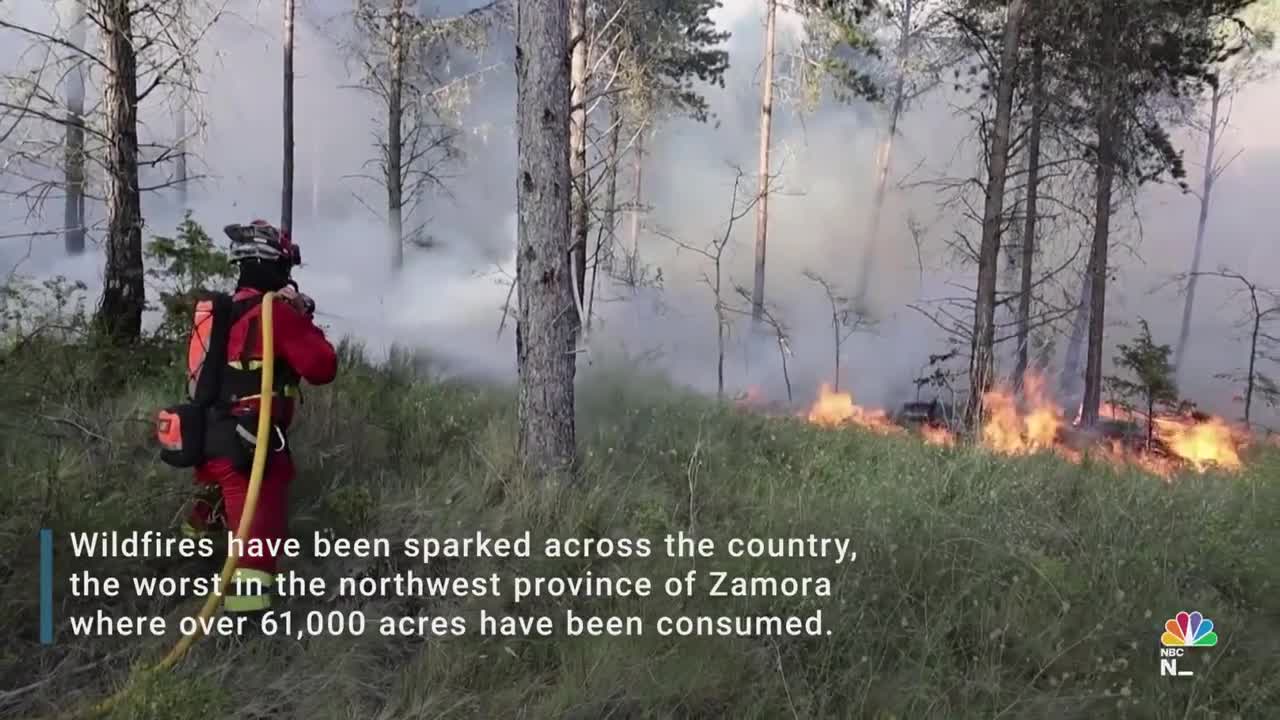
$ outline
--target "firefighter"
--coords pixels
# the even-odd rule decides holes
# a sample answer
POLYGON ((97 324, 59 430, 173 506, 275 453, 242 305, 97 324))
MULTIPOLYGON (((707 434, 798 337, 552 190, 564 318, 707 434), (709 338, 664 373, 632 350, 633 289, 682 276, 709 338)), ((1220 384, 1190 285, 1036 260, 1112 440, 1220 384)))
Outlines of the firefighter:
MULTIPOLYGON (((230 258, 239 271, 226 347, 227 366, 223 370, 218 393, 220 420, 209 425, 204 462, 194 469, 198 495, 183 531, 193 536, 223 529, 237 532, 248 489, 253 451, 253 439, 261 379, 261 298, 266 291, 277 292, 273 313, 274 377, 271 442, 254 518, 246 539, 279 540, 286 536, 288 490, 296 472, 286 434, 293 418, 300 380, 318 386, 335 380, 337 359, 334 347, 313 321, 315 305, 291 280, 291 269, 300 262, 300 253, 288 234, 258 219, 247 225, 229 225, 224 229, 231 241, 230 258)), ((230 587, 225 589, 225 612, 258 615, 270 608, 278 559, 266 548, 259 552, 246 541, 246 552, 241 556, 230 587)))

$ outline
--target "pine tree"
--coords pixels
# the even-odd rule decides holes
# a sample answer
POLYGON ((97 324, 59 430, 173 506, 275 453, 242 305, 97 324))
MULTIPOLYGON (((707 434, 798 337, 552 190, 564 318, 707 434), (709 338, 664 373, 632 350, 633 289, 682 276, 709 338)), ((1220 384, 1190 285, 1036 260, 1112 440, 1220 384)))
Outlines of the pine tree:
POLYGON ((1149 450, 1154 438, 1154 420, 1157 407, 1176 404, 1178 396, 1171 359, 1172 350, 1169 345, 1158 345, 1153 341, 1147 322, 1140 319, 1140 333, 1132 344, 1118 344, 1118 355, 1113 359, 1117 367, 1127 371, 1133 376, 1132 380, 1121 377, 1110 377, 1107 382, 1114 393, 1129 402, 1136 399, 1142 401, 1147 419, 1146 445, 1149 450))

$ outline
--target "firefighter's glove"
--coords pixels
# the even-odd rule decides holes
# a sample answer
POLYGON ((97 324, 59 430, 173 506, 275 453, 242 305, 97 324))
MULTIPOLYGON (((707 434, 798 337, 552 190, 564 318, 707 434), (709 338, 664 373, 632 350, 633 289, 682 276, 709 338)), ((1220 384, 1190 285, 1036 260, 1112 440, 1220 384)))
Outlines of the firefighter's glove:
POLYGON ((314 300, 307 295, 298 290, 295 285, 287 285, 278 292, 283 297, 297 309, 305 315, 309 317, 313 316, 315 311, 316 306, 314 300))

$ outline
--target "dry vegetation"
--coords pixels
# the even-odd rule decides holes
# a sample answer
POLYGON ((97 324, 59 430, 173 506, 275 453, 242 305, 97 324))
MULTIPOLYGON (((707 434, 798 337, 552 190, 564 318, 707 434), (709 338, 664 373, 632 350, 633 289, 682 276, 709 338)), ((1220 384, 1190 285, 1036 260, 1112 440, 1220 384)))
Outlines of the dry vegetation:
MULTIPOLYGON (((820 639, 685 638, 389 639, 370 633, 359 639, 202 641, 178 671, 146 681, 115 710, 117 718, 575 717, 1261 718, 1280 701, 1280 610, 1273 582, 1280 576, 1280 456, 1254 447, 1240 473, 1186 474, 1168 482, 1130 466, 1066 461, 1051 453, 1007 457, 962 445, 943 447, 857 428, 826 429, 797 419, 765 417, 687 394, 635 367, 602 361, 581 382, 582 451, 587 486, 556 498, 530 495, 516 471, 514 392, 432 380, 427 361, 402 355, 376 368, 345 347, 341 383, 308 393, 295 443, 302 450, 292 530, 300 538, 321 527, 356 536, 403 537, 473 532, 655 537, 682 529, 709 537, 826 534, 851 537, 859 560, 847 569, 820 563, 727 563, 725 569, 745 574, 832 573, 832 598, 695 598, 677 609, 667 598, 534 603, 518 612, 621 614, 829 613, 833 635, 820 639), (1214 619, 1221 639, 1188 682, 1159 677, 1156 649, 1164 617, 1197 607, 1214 619)), ((126 680, 131 666, 157 658, 173 641, 74 640, 62 630, 52 648, 38 645, 33 541, 38 527, 84 530, 175 528, 189 486, 185 477, 156 462, 149 441, 148 413, 180 390, 167 347, 159 345, 114 386, 88 371, 100 350, 89 339, 70 343, 29 333, 3 356, 0 502, 0 588, 10 600, 1 607, 0 712, 24 717, 98 699, 126 680)), ((496 573, 668 575, 685 571, 687 563, 656 559, 639 561, 452 562, 437 571, 460 576, 496 573)), ((503 611, 502 602, 375 601, 360 603, 370 617, 503 611)), ((327 577, 394 572, 397 562, 301 560, 290 568, 327 577)), ((122 560, 93 564, 98 573, 167 574, 210 570, 197 565, 122 560)), ((57 617, 92 609, 69 598, 65 578, 78 568, 65 544, 58 545, 57 617)), ((196 600, 156 608, 116 602, 112 613, 191 612, 196 600)), ((40 326, 74 326, 66 309, 40 326)))

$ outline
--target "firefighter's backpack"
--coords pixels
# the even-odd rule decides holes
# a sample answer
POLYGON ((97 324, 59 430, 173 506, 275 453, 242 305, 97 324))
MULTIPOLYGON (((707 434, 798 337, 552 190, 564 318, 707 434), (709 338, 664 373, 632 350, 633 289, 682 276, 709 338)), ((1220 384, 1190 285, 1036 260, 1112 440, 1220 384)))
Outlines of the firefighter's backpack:
POLYGON ((156 413, 156 436, 161 448, 160 459, 169 465, 179 468, 195 467, 205 462, 205 447, 211 417, 218 399, 227 362, 227 349, 233 312, 233 297, 226 293, 211 292, 197 299, 187 354, 187 402, 167 407, 156 413))

